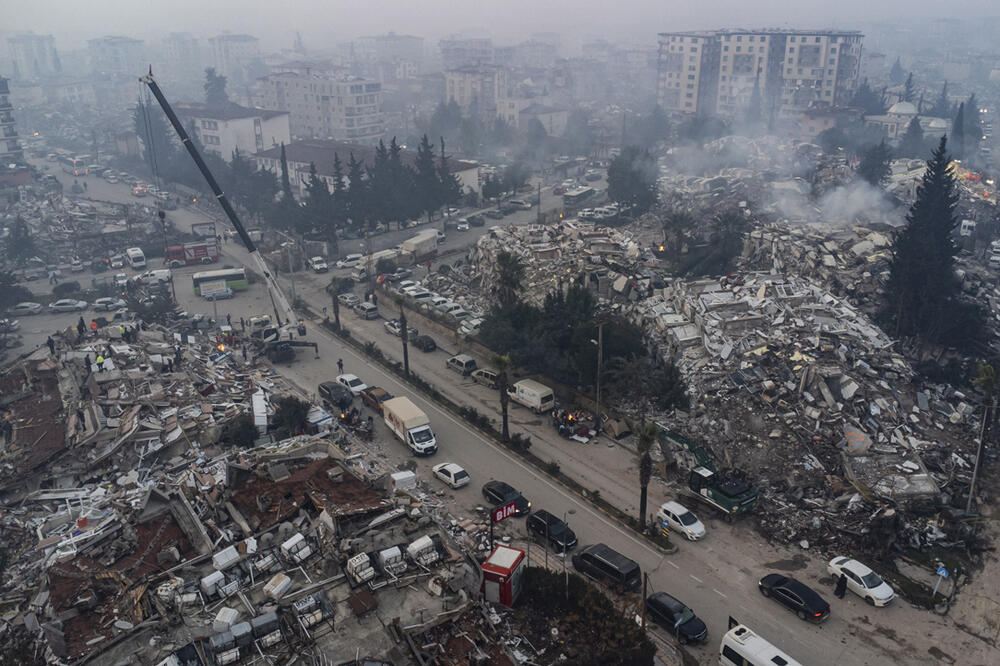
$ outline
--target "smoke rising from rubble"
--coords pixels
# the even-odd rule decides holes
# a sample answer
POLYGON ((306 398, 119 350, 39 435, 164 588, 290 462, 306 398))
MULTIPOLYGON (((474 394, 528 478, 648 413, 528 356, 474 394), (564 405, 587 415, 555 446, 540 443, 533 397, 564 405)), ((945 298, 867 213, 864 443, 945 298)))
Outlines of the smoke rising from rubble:
POLYGON ((849 227, 859 221, 880 222, 894 226, 900 226, 905 222, 904 210, 895 206, 882 190, 876 188, 863 181, 855 181, 846 185, 837 187, 821 196, 818 200, 811 199, 807 192, 788 189, 771 188, 771 204, 779 215, 791 221, 806 221, 820 223, 828 227, 849 227))

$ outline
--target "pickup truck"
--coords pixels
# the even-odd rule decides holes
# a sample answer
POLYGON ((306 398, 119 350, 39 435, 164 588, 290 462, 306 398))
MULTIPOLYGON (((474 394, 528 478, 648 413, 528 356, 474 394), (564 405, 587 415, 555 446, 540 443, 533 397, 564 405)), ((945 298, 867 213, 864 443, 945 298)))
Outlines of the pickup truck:
POLYGON ((393 399, 392 395, 383 389, 375 386, 370 386, 362 390, 360 394, 364 405, 377 412, 383 416, 383 402, 393 399))
POLYGON ((437 451, 436 439, 430 427, 428 417, 408 397, 396 397, 382 403, 383 416, 386 424, 393 433, 417 455, 431 455, 437 451))

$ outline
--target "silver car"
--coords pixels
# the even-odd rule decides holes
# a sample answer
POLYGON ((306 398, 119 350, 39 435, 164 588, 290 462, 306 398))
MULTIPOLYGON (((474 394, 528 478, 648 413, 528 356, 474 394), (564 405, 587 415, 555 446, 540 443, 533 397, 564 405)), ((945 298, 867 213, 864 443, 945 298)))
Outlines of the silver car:
POLYGON ((57 312, 73 312, 86 310, 89 304, 85 301, 73 299, 61 299, 54 302, 49 305, 50 310, 57 312))
POLYGON ((42 312, 43 306, 40 304, 32 302, 21 302, 8 309, 8 313, 12 315, 19 315, 21 316, 38 314, 42 312))

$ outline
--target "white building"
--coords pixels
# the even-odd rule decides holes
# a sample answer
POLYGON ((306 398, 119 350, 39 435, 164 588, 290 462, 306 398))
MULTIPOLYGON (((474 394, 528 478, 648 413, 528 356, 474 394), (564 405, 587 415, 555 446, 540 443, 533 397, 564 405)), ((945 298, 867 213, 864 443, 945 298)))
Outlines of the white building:
POLYGON ((272 74, 257 80, 255 91, 255 102, 260 106, 288 111, 292 135, 298 138, 318 138, 360 143, 376 143, 384 134, 384 122, 381 109, 382 99, 382 83, 343 74, 343 70, 325 64, 291 63, 276 69, 272 74))
POLYGON ((249 64, 260 57, 259 41, 253 36, 242 34, 224 34, 209 39, 213 64, 217 73, 232 79, 239 79, 244 77, 249 64))
POLYGON ((494 64, 494 49, 491 38, 465 38, 456 36, 439 40, 439 48, 441 55, 443 69, 448 70, 469 66, 494 64))
POLYGON ((228 162, 237 148, 243 156, 249 157, 256 153, 290 141, 289 116, 288 112, 246 108, 233 104, 223 107, 216 107, 195 103, 175 104, 175 111, 186 127, 193 123, 195 134, 205 149, 219 154, 228 162))
POLYGON ((143 73, 144 52, 143 41, 121 36, 107 36, 87 41, 92 74, 103 76, 128 76, 136 78, 143 73))
POLYGON ((9 52, 13 65, 13 80, 33 80, 58 75, 63 70, 56 50, 53 36, 47 35, 24 34, 13 36, 7 38, 9 52))

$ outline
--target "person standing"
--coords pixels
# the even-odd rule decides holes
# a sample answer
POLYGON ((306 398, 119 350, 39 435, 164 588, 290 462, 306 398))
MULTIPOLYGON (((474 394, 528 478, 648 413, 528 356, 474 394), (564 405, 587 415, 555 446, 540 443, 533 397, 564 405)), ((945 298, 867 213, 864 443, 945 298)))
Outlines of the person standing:
POLYGON ((847 586, 847 580, 846 575, 842 573, 838 579, 836 584, 835 591, 835 596, 841 599, 845 597, 847 586))
POLYGON ((98 354, 96 361, 99 373, 104 373, 104 364, 105 360, 103 355, 98 354))
POLYGON ((337 364, 338 370, 338 374, 343 374, 344 365, 342 359, 338 359, 337 364))
POLYGON ((98 329, 98 325, 96 321, 97 320, 92 320, 90 324, 90 328, 92 333, 95 338, 97 337, 98 329))
POLYGON ((54 356, 55 346, 55 342, 51 336, 51 335, 47 337, 46 343, 50 350, 50 355, 54 356))
POLYGON ((227 313, 226 316, 227 326, 231 327, 232 323, 231 322, 231 314, 227 313))

